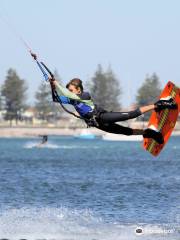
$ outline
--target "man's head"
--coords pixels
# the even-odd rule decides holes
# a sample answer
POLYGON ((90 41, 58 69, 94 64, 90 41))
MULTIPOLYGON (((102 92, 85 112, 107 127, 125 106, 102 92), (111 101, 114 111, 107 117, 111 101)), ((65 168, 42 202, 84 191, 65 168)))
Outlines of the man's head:
POLYGON ((81 94, 83 92, 83 88, 82 81, 80 79, 76 78, 75 78, 71 80, 70 80, 68 84, 66 86, 67 89, 72 92, 76 94, 81 94))

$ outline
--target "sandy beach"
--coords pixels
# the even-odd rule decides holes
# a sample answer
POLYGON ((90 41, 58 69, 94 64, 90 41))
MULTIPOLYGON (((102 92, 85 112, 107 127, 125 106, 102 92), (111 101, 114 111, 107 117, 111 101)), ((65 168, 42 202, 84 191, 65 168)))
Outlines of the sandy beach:
MULTIPOLYGON (((85 129, 79 128, 74 129, 66 128, 56 128, 38 127, 1 127, 0 130, 0 137, 32 137, 42 135, 47 135, 66 136, 71 136, 78 135, 87 130, 85 127, 85 129)), ((100 136, 104 134, 103 132, 97 129, 93 128, 89 129, 91 130, 88 129, 88 133, 89 132, 98 136, 100 136)))
MULTIPOLYGON (((94 128, 78 128, 74 129, 68 128, 57 128, 39 127, 0 127, 0 137, 35 137, 41 135, 46 135, 65 136, 76 136, 83 133, 88 133, 93 134, 97 136, 102 136, 106 134, 106 133, 98 129, 94 128)), ((176 128, 173 132, 173 135, 180 135, 180 130, 176 128)))

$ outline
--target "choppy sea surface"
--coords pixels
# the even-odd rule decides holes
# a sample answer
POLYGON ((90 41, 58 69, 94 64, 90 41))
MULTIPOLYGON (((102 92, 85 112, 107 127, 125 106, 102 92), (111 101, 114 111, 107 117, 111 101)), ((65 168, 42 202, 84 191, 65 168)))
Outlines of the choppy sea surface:
POLYGON ((142 240, 180 239, 180 137, 172 137, 163 152, 156 159, 142 149, 141 142, 126 142, 104 141, 100 139, 89 140, 66 137, 49 137, 48 144, 41 148, 36 147, 38 140, 25 138, 0 138, 0 238, 12 239, 83 240, 142 240), (136 234, 137 228, 140 233, 136 234))

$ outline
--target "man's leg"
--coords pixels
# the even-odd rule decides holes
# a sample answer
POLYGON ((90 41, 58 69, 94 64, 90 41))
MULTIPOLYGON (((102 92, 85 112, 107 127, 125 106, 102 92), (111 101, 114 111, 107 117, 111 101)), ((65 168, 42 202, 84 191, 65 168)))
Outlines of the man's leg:
POLYGON ((99 119, 101 123, 109 123, 109 124, 121 121, 124 121, 130 119, 135 118, 141 115, 142 114, 140 110, 141 109, 136 109, 135 111, 125 112, 106 112, 102 113, 99 115, 99 119))
POLYGON ((145 106, 139 108, 142 115, 143 114, 147 112, 151 111, 155 109, 155 105, 154 104, 145 106))
POLYGON ((147 106, 141 107, 133 111, 125 112, 104 112, 100 114, 99 118, 100 122, 105 123, 113 123, 121 121, 123 121, 139 117, 141 115, 147 112, 155 109, 155 105, 149 105, 147 106))
POLYGON ((146 138, 152 138, 160 144, 162 144, 164 142, 163 137, 161 133, 153 130, 151 129, 141 130, 143 129, 134 129, 127 127, 125 127, 114 123, 112 124, 99 125, 97 128, 106 132, 116 134, 121 134, 129 136, 132 135, 141 135, 146 138))
MULTIPOLYGON (((130 135, 134 135, 133 133, 133 129, 128 127, 126 127, 113 123, 111 124, 100 124, 97 128, 103 131, 110 133, 117 134, 121 134, 129 136, 130 135)), ((141 134, 136 134, 139 135, 141 134)), ((143 130, 142 131, 143 133, 143 130)))
POLYGON ((162 133, 161 133, 158 131, 156 131, 152 129, 149 128, 144 130, 140 129, 132 129, 133 131, 133 135, 142 135, 144 139, 145 138, 151 138, 158 142, 159 144, 163 144, 164 143, 164 139, 163 138, 162 133))
POLYGON ((144 134, 144 130, 142 129, 134 129, 127 127, 122 126, 118 124, 112 123, 114 124, 106 124, 102 125, 100 124, 97 128, 106 132, 116 134, 121 134, 129 136, 132 135, 142 135, 144 134))
POLYGON ((174 101, 172 97, 168 97, 166 98, 162 98, 159 100, 154 104, 142 107, 140 107, 140 110, 142 114, 148 112, 152 110, 154 110, 158 112, 165 109, 177 109, 177 105, 174 101))
POLYGON ((158 111, 160 111, 167 108, 168 109, 175 109, 177 108, 177 104, 173 102, 173 99, 168 99, 170 100, 160 100, 153 104, 141 107, 133 111, 125 112, 104 112, 100 114, 99 119, 102 123, 114 123, 116 122, 123 121, 131 119, 136 118, 141 115, 145 113, 153 110, 158 111))

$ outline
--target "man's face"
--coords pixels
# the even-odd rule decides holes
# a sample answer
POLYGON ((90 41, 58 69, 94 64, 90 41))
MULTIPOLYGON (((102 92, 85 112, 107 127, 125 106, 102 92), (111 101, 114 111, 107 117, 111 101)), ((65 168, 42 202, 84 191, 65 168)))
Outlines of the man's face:
POLYGON ((71 84, 70 84, 68 88, 68 90, 72 92, 73 93, 78 94, 82 93, 81 92, 80 88, 76 88, 76 86, 75 86, 71 84))

